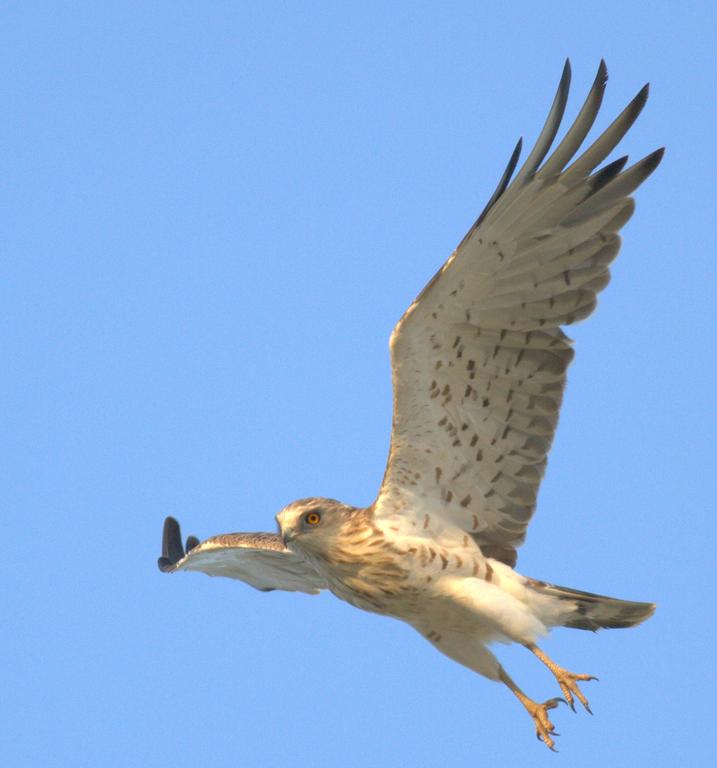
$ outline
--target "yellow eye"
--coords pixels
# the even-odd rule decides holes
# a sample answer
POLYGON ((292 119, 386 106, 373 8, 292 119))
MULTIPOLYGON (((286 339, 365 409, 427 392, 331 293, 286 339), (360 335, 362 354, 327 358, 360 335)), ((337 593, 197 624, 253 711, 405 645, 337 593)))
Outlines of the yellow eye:
POLYGON ((313 511, 306 514, 304 519, 307 524, 312 526, 317 525, 320 521, 321 517, 318 512, 313 511))

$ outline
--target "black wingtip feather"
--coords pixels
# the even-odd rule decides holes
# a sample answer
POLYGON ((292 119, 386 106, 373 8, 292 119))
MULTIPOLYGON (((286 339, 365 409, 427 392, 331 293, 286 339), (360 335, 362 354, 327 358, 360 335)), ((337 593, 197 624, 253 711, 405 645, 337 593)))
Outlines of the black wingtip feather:
POLYGON ((652 173, 659 165, 664 157, 665 147, 661 147, 645 157, 643 161, 646 171, 646 176, 652 173))
POLYGON ((628 108, 636 109, 638 114, 642 109, 647 101, 649 96, 650 84, 646 83, 640 90, 628 106, 628 108))
POLYGON ((514 184, 525 183, 532 178, 550 150, 563 118, 569 94, 571 79, 571 69, 569 60, 566 60, 558 87, 546 120, 533 148, 529 154, 523 166, 516 176, 514 184))
POLYGON ((559 93, 564 92, 566 97, 569 89, 572 73, 571 63, 569 57, 565 59, 565 60, 557 92, 559 93))
MULTIPOLYGON (((518 140, 512 154, 509 162, 508 167, 514 169, 517 164, 520 154, 522 150, 523 140, 522 135, 518 140)), ((512 169, 509 174, 507 170, 506 171, 509 180, 509 178, 512 173, 512 169)))
POLYGON ((607 66, 604 58, 601 58, 595 80, 595 82, 600 84, 602 87, 606 84, 609 76, 607 66))
POLYGON ((593 175, 590 180, 590 185, 595 193, 603 187, 619 174, 626 164, 629 156, 625 155, 609 164, 593 175))
POLYGON ((561 173, 579 149, 593 124, 601 106, 608 77, 607 68, 604 59, 601 59, 595 78, 586 99, 577 116, 560 142, 538 173, 545 178, 556 176, 561 173))
POLYGON ((158 561, 159 570, 166 571, 171 570, 176 563, 183 558, 185 554, 184 548, 182 545, 180 527, 178 521, 169 515, 164 521, 162 543, 162 555, 158 561))
POLYGON ((502 176, 493 194, 483 210, 475 222, 461 242, 461 245, 482 222, 490 210, 505 191, 509 184, 518 162, 522 149, 523 139, 521 136, 517 142, 502 176))

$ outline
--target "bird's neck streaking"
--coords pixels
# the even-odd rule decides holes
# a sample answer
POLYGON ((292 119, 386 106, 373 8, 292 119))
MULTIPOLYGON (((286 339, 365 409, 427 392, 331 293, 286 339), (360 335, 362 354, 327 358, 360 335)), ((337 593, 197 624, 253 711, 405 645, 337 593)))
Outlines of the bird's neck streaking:
POLYGON ((390 601, 404 589, 409 575, 404 560, 391 539, 373 521, 372 508, 353 508, 338 531, 325 541, 320 549, 310 547, 302 548, 304 555, 324 577, 333 593, 351 604, 372 612, 390 613, 390 601))

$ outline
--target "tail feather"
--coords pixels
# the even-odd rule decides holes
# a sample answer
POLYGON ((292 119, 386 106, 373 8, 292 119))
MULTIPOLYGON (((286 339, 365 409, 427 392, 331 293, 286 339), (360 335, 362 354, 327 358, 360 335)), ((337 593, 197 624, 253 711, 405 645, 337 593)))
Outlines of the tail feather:
POLYGON ((595 631, 601 628, 627 628, 639 624, 652 616, 656 607, 654 603, 628 601, 564 587, 528 578, 528 583, 531 588, 543 595, 565 601, 567 610, 562 626, 595 631), (573 603, 572 609, 568 604, 573 603))

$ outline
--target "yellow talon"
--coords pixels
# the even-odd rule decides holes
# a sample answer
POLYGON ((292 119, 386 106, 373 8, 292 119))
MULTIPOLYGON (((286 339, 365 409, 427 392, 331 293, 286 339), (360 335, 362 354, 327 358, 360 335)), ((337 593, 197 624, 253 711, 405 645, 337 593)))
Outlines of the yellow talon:
POLYGON ((499 672, 499 677, 522 703, 534 721, 537 738, 545 743, 548 748, 556 752, 553 737, 558 736, 554 726, 548 715, 548 710, 556 708, 560 702, 566 703, 565 699, 557 698, 551 699, 541 704, 528 697, 501 668, 499 672))
POLYGON ((577 685, 577 681, 581 681, 598 680, 595 676, 584 674, 573 673, 559 666, 535 645, 525 646, 545 664, 555 677, 565 698, 567 704, 575 711, 574 698, 576 697, 581 703, 588 713, 593 714, 587 699, 577 685))

